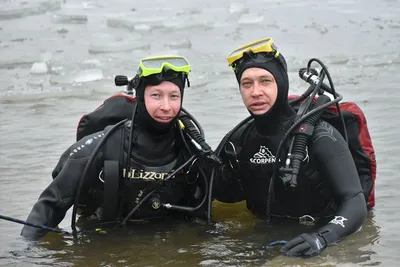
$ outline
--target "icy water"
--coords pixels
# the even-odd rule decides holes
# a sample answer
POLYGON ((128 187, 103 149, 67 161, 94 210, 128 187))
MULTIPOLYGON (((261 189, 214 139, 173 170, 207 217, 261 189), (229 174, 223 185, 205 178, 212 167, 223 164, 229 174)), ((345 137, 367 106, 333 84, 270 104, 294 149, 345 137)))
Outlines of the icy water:
MULTIPOLYGON (((337 89, 347 100, 354 101, 364 110, 374 144, 378 166, 375 209, 371 212, 361 231, 312 259, 287 258, 276 250, 262 247, 274 240, 291 238, 309 229, 303 226, 283 225, 268 226, 256 219, 243 208, 243 203, 232 205, 215 204, 214 219, 218 222, 215 227, 194 223, 179 223, 143 225, 133 229, 115 229, 106 236, 91 234, 81 236, 77 241, 57 234, 50 234, 38 243, 30 243, 19 236, 22 225, 0 220, 0 266, 296 266, 397 266, 400 259, 400 212, 398 207, 400 184, 397 170, 400 166, 398 158, 400 134, 398 103, 400 99, 399 79, 400 53, 400 0, 374 1, 316 1, 231 1, 225 0, 175 1, 94 1, 39 1, 1 0, 0 8, 0 214, 25 219, 39 195, 51 180, 51 172, 63 151, 74 142, 76 126, 82 114, 92 111, 107 97, 124 89, 114 86, 114 76, 120 74, 134 76, 139 58, 146 56, 165 54, 183 54, 192 63, 191 86, 185 93, 184 105, 203 125, 208 142, 215 148, 226 132, 248 115, 242 104, 235 79, 224 58, 233 49, 248 42, 265 37, 272 36, 288 62, 292 93, 301 93, 308 85, 297 76, 299 68, 305 67, 310 58, 319 58, 327 65, 337 89)), ((59 226, 70 231, 70 211, 59 226)))

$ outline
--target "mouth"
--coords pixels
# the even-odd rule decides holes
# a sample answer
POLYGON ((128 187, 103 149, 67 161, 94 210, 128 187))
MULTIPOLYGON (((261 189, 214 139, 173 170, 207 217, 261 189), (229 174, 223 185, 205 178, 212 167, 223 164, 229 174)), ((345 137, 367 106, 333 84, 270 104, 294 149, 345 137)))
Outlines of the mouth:
POLYGON ((159 122, 169 122, 174 118, 170 116, 158 116, 154 118, 156 119, 155 120, 159 122))
POLYGON ((265 107, 268 103, 267 103, 263 101, 256 101, 258 102, 254 102, 251 104, 251 108, 252 107, 256 109, 265 107))

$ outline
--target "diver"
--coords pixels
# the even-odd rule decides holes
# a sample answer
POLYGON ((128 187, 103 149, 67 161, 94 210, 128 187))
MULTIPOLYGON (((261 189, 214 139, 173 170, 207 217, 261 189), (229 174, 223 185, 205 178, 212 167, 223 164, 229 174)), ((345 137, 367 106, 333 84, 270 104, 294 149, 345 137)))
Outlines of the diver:
MULTIPOLYGON (((201 162, 208 159, 212 152, 200 133, 201 126, 191 122, 195 119, 181 110, 185 85, 189 83, 188 76, 191 70, 190 65, 186 58, 181 56, 160 56, 140 59, 137 75, 131 80, 126 82, 135 89, 136 100, 131 117, 109 126, 100 131, 82 137, 64 152, 53 172, 53 179, 49 186, 44 190, 30 212, 26 222, 55 228, 63 219, 67 211, 73 206, 73 210, 71 226, 76 234, 75 222, 77 213, 86 218, 94 218, 98 223, 124 225, 132 220, 153 219, 169 216, 204 217, 206 213, 209 182, 203 170, 201 162)), ((46 234, 47 230, 25 225, 20 235, 30 239, 37 239, 46 234)))
MULTIPOLYGON (((369 168, 364 168, 366 176, 360 175, 348 145, 341 132, 325 120, 317 116, 323 108, 333 104, 328 97, 321 94, 315 103, 307 106, 301 105, 298 113, 292 106, 288 98, 289 84, 286 61, 270 37, 241 46, 232 52, 227 59, 235 74, 243 102, 251 116, 228 133, 216 149, 216 155, 220 157, 224 164, 214 173, 213 196, 218 201, 232 203, 245 200, 247 208, 256 216, 263 219, 287 219, 304 220, 309 219, 321 225, 316 229, 307 233, 302 233, 285 244, 280 250, 289 256, 315 256, 322 252, 326 247, 334 244, 359 230, 367 217, 367 201, 373 187, 369 168), (305 136, 300 143, 296 141, 301 135, 305 136), (313 119, 307 123, 305 115, 313 119), (366 184, 364 189, 361 183, 366 184)), ((312 103, 311 100, 302 103, 312 103)), ((307 99, 308 95, 300 100, 307 99)))

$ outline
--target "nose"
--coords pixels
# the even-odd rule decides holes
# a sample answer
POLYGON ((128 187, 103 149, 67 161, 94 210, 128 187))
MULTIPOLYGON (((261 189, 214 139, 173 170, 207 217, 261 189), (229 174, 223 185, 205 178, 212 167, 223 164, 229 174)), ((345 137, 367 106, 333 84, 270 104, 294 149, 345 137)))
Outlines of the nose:
POLYGON ((164 98, 161 104, 160 109, 164 111, 168 111, 171 110, 171 106, 168 98, 164 98))
POLYGON ((257 97, 262 95, 263 93, 262 88, 258 82, 255 82, 252 89, 251 94, 252 97, 257 97))

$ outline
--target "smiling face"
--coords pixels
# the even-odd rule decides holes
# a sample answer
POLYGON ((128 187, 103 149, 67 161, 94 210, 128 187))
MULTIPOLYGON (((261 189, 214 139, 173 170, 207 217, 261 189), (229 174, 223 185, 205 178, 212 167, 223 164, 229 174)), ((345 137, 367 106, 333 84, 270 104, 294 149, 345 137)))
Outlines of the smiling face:
POLYGON ((179 112, 181 107, 181 93, 178 86, 171 82, 167 81, 163 81, 163 82, 157 85, 150 85, 146 86, 144 93, 144 100, 147 111, 152 118, 158 122, 163 123, 167 123, 173 120, 179 112))
POLYGON ((277 84, 273 75, 268 71, 264 69, 255 67, 246 69, 243 73, 240 80, 240 90, 243 102, 248 110, 252 113, 256 115, 260 115, 266 113, 275 103, 277 98, 278 88, 277 84))

